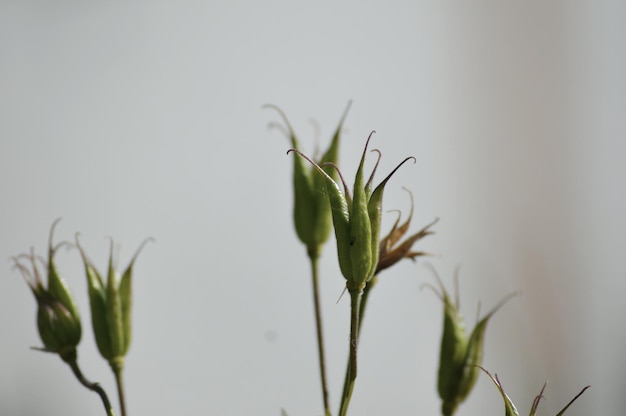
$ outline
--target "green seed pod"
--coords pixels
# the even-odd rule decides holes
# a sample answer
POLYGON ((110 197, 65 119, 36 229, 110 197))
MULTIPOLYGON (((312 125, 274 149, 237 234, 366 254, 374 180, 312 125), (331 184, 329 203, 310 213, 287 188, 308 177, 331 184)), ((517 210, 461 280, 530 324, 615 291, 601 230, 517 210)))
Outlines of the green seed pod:
MULTIPOLYGON (((519 416, 519 413, 514 404, 507 394, 505 393, 497 374, 493 375, 483 368, 484 367, 476 366, 481 370, 491 379, 498 389, 504 401, 505 407, 505 416, 519 416)), ((528 416, 535 416, 539 403, 542 397, 547 384, 545 382, 538 395, 534 399, 528 416)), ((556 416, 562 416, 565 412, 590 386, 586 386, 562 409, 558 412, 556 416)))
POLYGON ((76 357, 76 347, 80 341, 81 333, 80 321, 77 321, 75 318, 61 302, 50 297, 45 296, 42 298, 38 299, 37 324, 40 337, 45 347, 44 350, 50 352, 58 353, 63 360, 67 361, 76 357))
POLYGON ((482 363, 484 347, 484 339, 488 321, 496 311, 515 295, 514 293, 506 297, 479 321, 468 337, 464 321, 459 309, 458 292, 453 303, 437 274, 435 274, 441 289, 441 295, 435 290, 442 300, 444 308, 444 318, 440 354, 440 362, 438 374, 438 392, 442 401, 442 415, 447 416, 453 415, 460 404, 468 397, 476 382, 479 370, 478 366, 482 363))
POLYGON ((114 365, 119 367, 129 349, 131 337, 132 269, 138 255, 145 244, 149 239, 144 241, 138 249, 124 272, 120 278, 114 266, 113 257, 113 240, 111 244, 106 285, 101 275, 89 260, 79 242, 77 234, 76 239, 84 264, 87 279, 94 334, 100 355, 114 365))
MULTIPOLYGON (((322 245, 329 239, 331 228, 331 213, 324 179, 313 172, 313 168, 309 167, 303 159, 294 158, 293 174, 294 198, 293 216, 296 233, 301 242, 306 245, 309 256, 318 257, 322 245)), ((340 137, 344 121, 351 105, 350 101, 340 121, 327 150, 317 162, 318 166, 329 163, 336 164, 338 159, 340 137)), ((271 108, 277 111, 283 119, 286 125, 286 132, 294 149, 301 149, 294 131, 285 114, 277 107, 273 105, 266 105, 265 108, 271 108)), ((338 175, 333 169, 326 167, 325 172, 336 180, 338 175)))
MULTIPOLYGON (((376 188, 372 193, 372 180, 379 161, 377 161, 368 181, 364 184, 363 173, 365 157, 371 133, 367 140, 356 175, 353 191, 354 198, 351 197, 343 176, 339 173, 343 187, 343 191, 338 183, 324 170, 319 165, 296 149, 290 149, 288 153, 295 152, 313 165, 325 180, 326 188, 329 198, 336 238, 340 268, 347 282, 348 290, 362 290, 366 282, 372 278, 378 262, 379 248, 380 221, 382 206, 382 198, 385 185, 398 168, 407 161, 414 158, 409 156, 395 168, 376 188)), ((328 163, 327 165, 339 171, 335 164, 328 163)))
POLYGON ((16 267, 22 274, 33 293, 38 304, 37 317, 37 324, 39 335, 44 345, 42 350, 59 354, 63 360, 68 361, 76 358, 76 347, 79 343, 82 335, 80 317, 76 305, 66 284, 59 274, 54 263, 54 255, 59 248, 67 243, 63 242, 53 246, 53 234, 55 226, 61 220, 57 219, 53 224, 50 231, 48 257, 47 263, 40 258, 36 257, 33 250, 30 254, 24 254, 13 258, 16 267), (41 277, 41 273, 37 265, 37 259, 45 264, 47 272, 47 288, 45 288, 41 277), (20 261, 25 258, 30 264, 30 268, 20 261))
POLYGON ((396 170, 409 159, 416 160, 411 157, 407 158, 402 162, 380 183, 372 193, 372 185, 373 177, 380 159, 380 152, 378 152, 379 157, 368 181, 364 184, 363 173, 365 157, 372 131, 366 142, 357 171, 353 190, 354 198, 351 197, 344 179, 334 163, 325 164, 336 170, 342 182, 344 190, 343 193, 337 181, 330 176, 322 167, 296 149, 290 149, 288 153, 293 151, 313 165, 324 179, 329 199, 335 231, 340 269, 346 281, 346 287, 350 294, 351 300, 350 349, 348 374, 352 387, 357 374, 358 319, 362 294, 367 282, 373 278, 378 262, 379 250, 378 246, 382 205, 382 198, 385 185, 396 170))

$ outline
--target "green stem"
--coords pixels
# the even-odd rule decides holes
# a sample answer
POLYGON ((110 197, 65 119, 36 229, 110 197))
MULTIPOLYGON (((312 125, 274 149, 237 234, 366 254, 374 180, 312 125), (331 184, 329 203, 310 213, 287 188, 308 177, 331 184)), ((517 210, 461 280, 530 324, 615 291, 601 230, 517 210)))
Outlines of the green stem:
POLYGON ((358 338, 360 330, 360 321, 359 323, 361 299, 363 292, 363 287, 358 287, 354 288, 348 287, 351 300, 350 338, 350 349, 348 365, 340 407, 339 416, 346 416, 357 375, 357 354, 358 338))
MULTIPOLYGON (((377 282, 377 276, 374 276, 366 285, 363 291, 360 302, 358 311, 357 332, 357 337, 359 337, 362 328, 362 324, 365 313, 368 298, 371 290, 377 282)), ((344 380, 342 400, 340 406, 340 415, 347 411, 347 405, 346 401, 351 397, 353 386, 354 388, 354 382, 351 378, 350 366, 350 362, 348 362, 346 368, 344 380)))
POLYGON ((65 360, 71 368, 73 372, 81 384, 90 390, 96 392, 100 397, 106 410, 107 416, 115 416, 114 412, 111 405, 107 395, 103 388, 97 383, 91 382, 85 378, 81 371, 75 358, 70 360, 65 360))
POLYGON ((363 292, 359 308, 358 329, 358 333, 360 337, 361 330, 366 308, 368 298, 372 288, 374 287, 378 280, 377 276, 375 276, 369 281, 368 281, 363 292))
POLYGON ((118 358, 110 359, 109 363, 114 374, 115 379, 117 387, 121 416, 127 416, 125 395, 123 381, 123 377, 124 357, 116 357, 118 358))
POLYGON ((321 306, 319 292, 318 266, 319 250, 308 250, 308 255, 310 259, 313 291, 313 298, 316 324, 316 328, 318 351, 319 364, 323 401, 325 416, 331 416, 328 394, 325 359, 325 352, 323 336, 323 329, 321 311, 321 306))
POLYGON ((354 290, 350 292, 351 302, 350 348, 350 355, 349 359, 350 367, 350 381, 355 381, 357 374, 357 352, 359 329, 359 309, 361 298, 363 291, 362 290, 354 290))

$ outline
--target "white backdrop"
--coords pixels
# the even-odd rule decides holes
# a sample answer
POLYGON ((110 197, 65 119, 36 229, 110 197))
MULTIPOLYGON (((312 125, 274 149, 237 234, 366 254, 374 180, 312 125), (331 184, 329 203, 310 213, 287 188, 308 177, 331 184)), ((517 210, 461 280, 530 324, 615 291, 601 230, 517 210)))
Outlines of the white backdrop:
MULTIPOLYGON (((388 184, 384 209, 409 209, 403 185, 413 191, 416 203, 414 231, 439 216, 436 233, 418 246, 440 255, 430 260, 450 286, 453 269, 461 263, 462 306, 471 325, 480 299, 485 311, 511 290, 523 292, 494 317, 487 333, 485 366, 498 375, 524 415, 545 379, 550 381, 541 414, 554 414, 587 383, 593 385, 567 415, 620 414, 626 369, 622 298, 626 286, 622 259, 626 226, 626 142, 626 8, 622 2, 596 1, 465 2, 439 1, 265 2, 188 0, 137 2, 0 2, 0 257, 7 259, 0 280, 0 415, 102 415, 99 398, 80 387, 60 359, 28 349, 41 344, 34 325, 35 301, 8 258, 34 247, 43 255, 52 221, 62 216, 55 237, 70 241, 78 230, 87 251, 102 270, 108 257, 108 235, 121 244, 120 268, 144 238, 154 236, 135 265, 134 339, 127 360, 126 378, 130 415, 278 415, 282 407, 293 415, 321 415, 308 265, 291 223, 291 162, 286 139, 266 126, 278 117, 260 106, 271 102, 285 109, 308 152, 313 151, 316 133, 309 119, 321 123, 321 143, 325 147, 348 100, 354 100, 341 148, 341 166, 351 180, 367 134, 376 129, 372 144, 383 152, 379 178, 406 156, 414 154, 418 163, 405 166, 388 184)), ((359 376, 352 402, 352 415, 439 414, 435 385, 441 314, 439 300, 419 286, 434 279, 424 267, 406 262, 385 273, 373 296, 361 339, 359 376)), ((332 242, 325 249, 321 271, 331 399, 336 409, 347 352, 348 299, 335 303, 343 287, 332 242)), ((79 358, 87 377, 99 380, 114 398, 113 378, 96 352, 87 311, 86 286, 77 250, 58 253, 58 265, 77 297, 85 325, 79 358)), ((502 401, 490 381, 483 376, 459 415, 502 414, 502 401)), ((387 213, 383 227, 389 227, 395 216, 387 213)))

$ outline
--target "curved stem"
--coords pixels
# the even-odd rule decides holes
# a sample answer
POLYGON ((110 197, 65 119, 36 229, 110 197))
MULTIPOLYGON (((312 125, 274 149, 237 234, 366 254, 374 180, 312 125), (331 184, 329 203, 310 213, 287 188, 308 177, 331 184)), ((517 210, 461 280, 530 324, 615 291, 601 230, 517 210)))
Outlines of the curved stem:
POLYGON ((76 359, 66 361, 81 384, 87 388, 97 393, 100 397, 102 401, 108 416, 115 416, 114 412, 111 405, 107 395, 103 388, 97 383, 91 382, 85 378, 81 371, 79 367, 76 359))
POLYGON ((313 298, 315 314, 318 350, 319 364, 321 383, 325 416, 331 416, 328 394, 325 359, 325 350, 324 346, 322 321, 318 279, 318 250, 309 250, 308 253, 310 259, 313 291, 313 298))

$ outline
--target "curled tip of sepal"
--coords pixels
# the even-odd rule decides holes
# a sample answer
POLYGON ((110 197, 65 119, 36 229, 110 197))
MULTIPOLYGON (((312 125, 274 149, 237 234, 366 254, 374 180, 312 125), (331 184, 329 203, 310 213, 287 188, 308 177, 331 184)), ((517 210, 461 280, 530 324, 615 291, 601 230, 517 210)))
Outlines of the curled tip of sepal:
POLYGON ((53 237, 55 228, 57 224, 61 221, 61 217, 60 217, 56 219, 51 226, 49 238, 49 252, 52 253, 53 251, 53 237))
POLYGON ((534 415, 538 407, 539 403, 544 396, 543 396, 545 389, 547 385, 547 380, 543 385, 538 395, 536 396, 535 397, 531 406, 530 415, 534 415))
POLYGON ((43 286, 40 275, 36 266, 36 262, 34 260, 34 248, 31 249, 30 255, 25 253, 17 256, 12 256, 11 259, 13 262, 13 268, 18 270, 22 276, 25 281, 36 296, 38 295, 37 289, 43 286), (33 273, 24 265, 20 261, 21 258, 25 258, 27 260, 32 264, 33 268, 33 273))
POLYGON ((497 374, 492 375, 492 374, 480 365, 474 366, 481 370, 491 379, 498 389, 504 401, 505 405, 505 416, 519 416, 519 413, 514 404, 507 394, 506 394, 498 377, 497 374))
POLYGON ((368 147, 370 141, 372 137, 376 132, 375 130, 372 130, 368 136, 368 137, 365 144, 360 161, 362 167, 363 162, 364 162, 368 147))
POLYGON ((114 240, 112 236, 106 236, 105 239, 109 240, 109 254, 110 252, 109 259, 109 266, 112 267, 115 261, 114 258, 115 257, 114 254, 115 247, 114 240))
POLYGON ((488 319, 492 316, 509 301, 515 297, 520 295, 520 291, 515 291, 508 294, 501 300, 487 313, 483 319, 483 320, 488 319))
MULTIPOLYGON (((514 404, 507 394, 505 393, 497 374, 493 375, 480 365, 475 366, 483 371, 491 379, 498 389, 505 403, 505 416, 520 416, 514 404)), ((537 410, 539 403, 543 397, 543 394, 547 385, 547 381, 542 387, 538 395, 534 399, 528 416, 534 416, 537 410)), ((591 386, 586 386, 572 399, 568 403, 565 407, 558 412, 556 416, 562 416, 569 407, 591 386)))
POLYGON ((332 168, 337 174, 342 184, 344 189, 344 193, 347 200, 350 201, 351 199, 349 188, 345 179, 339 168, 335 163, 331 162, 326 162, 322 164, 322 168, 327 166, 332 168))
MULTIPOLYGON (((293 128, 286 115, 282 109, 276 105, 267 103, 269 104, 262 105, 262 109, 271 109, 277 112, 281 118, 282 118, 286 125, 287 126, 288 134, 289 135, 293 145, 296 146, 296 142, 294 129, 293 128)), ((271 127, 274 123, 271 123, 270 126, 271 127)))
POLYGON ((147 243, 152 242, 152 243, 156 243, 156 239, 152 237, 147 237, 149 238, 144 239, 135 252, 130 262, 129 267, 133 267, 132 266, 135 262, 138 256, 141 252, 147 243))
MULTIPOLYGON (((72 247, 72 243, 65 241, 59 242, 55 246, 53 242, 54 238, 54 232, 57 224, 61 221, 62 217, 58 217, 53 223, 51 227, 50 232, 48 244, 48 253, 49 261, 51 262, 58 249, 64 246, 72 247)), ((42 264, 46 262, 42 260, 42 264)))
POLYGON ((344 123, 348 113, 351 107, 353 101, 351 100, 349 100, 347 105, 340 119, 338 126, 340 126, 337 128, 341 128, 341 125, 342 127, 344 123))
POLYGON ((85 264, 87 264, 91 265, 91 262, 88 257, 85 251, 81 245, 79 239, 80 235, 81 236, 80 232, 76 232, 74 237, 75 237, 76 246, 78 249, 82 259, 85 264))
POLYGON ((371 152, 373 152, 377 154, 377 159, 371 173, 369 178, 365 185, 367 189, 368 188, 371 187, 375 173, 379 165, 382 155, 382 154, 379 149, 372 149, 371 152))
POLYGON ((585 387, 571 400, 556 416, 562 416, 565 412, 586 390, 592 386, 589 385, 585 387))
POLYGON ((289 139, 290 137, 289 131, 282 125, 276 122, 272 122, 268 123, 268 129, 270 130, 275 128, 276 129, 277 129, 289 139))
POLYGON ((292 130, 291 127, 290 123, 286 115, 282 109, 276 105, 275 104, 267 103, 262 106, 262 109, 271 109, 277 112, 279 115, 283 120, 290 130, 292 130))
POLYGON ((455 295, 455 299, 454 303, 450 301, 449 295, 438 273, 432 264, 426 262, 425 265, 431 272, 434 276, 436 280, 439 287, 439 291, 436 287, 429 283, 425 283, 420 285, 420 289, 427 288, 432 290, 439 299, 443 302, 446 309, 451 308, 458 310, 460 307, 460 302, 458 292, 458 279, 460 267, 459 265, 455 270, 454 279, 455 295))
MULTIPOLYGON (((288 155, 293 152, 300 156, 306 160, 318 171, 322 174, 328 179, 334 182, 334 180, 314 161, 296 148, 292 148, 288 150, 287 150, 286 154, 288 155)), ((331 162, 326 162, 329 163, 331 162)))
POLYGON ((412 156, 410 156, 406 158, 395 167, 381 182, 378 186, 377 189, 385 186, 386 184, 389 180, 397 171, 400 167, 410 160, 412 160, 414 164, 415 162, 416 164, 416 158, 412 156))

